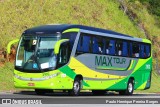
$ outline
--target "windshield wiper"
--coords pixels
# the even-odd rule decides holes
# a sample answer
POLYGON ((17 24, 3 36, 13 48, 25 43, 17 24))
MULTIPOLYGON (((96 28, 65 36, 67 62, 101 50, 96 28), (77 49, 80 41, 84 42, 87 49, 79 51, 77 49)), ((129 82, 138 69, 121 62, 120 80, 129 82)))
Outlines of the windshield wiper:
POLYGON ((33 60, 34 54, 33 55, 32 54, 23 66, 22 68, 24 69, 27 65, 29 62, 34 61, 33 60), (30 60, 31 60, 31 61, 30 61, 30 60))

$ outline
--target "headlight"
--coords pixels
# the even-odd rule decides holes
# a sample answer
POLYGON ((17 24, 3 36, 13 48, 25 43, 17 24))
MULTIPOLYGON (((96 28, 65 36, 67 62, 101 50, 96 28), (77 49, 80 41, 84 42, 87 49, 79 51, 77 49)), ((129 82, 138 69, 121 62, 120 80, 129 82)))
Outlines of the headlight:
POLYGON ((14 75, 15 78, 19 78, 21 77, 15 74, 14 75))

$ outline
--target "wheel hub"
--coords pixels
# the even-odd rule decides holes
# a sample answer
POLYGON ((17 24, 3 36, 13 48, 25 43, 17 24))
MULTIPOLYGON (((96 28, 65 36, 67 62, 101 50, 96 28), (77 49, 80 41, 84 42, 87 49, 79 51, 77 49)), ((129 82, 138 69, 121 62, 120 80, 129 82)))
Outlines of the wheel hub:
POLYGON ((80 83, 76 82, 74 84, 74 92, 77 93, 78 93, 80 86, 79 88, 79 84, 80 83))
POLYGON ((133 88, 132 84, 130 82, 128 86, 128 91, 131 92, 132 92, 133 88))

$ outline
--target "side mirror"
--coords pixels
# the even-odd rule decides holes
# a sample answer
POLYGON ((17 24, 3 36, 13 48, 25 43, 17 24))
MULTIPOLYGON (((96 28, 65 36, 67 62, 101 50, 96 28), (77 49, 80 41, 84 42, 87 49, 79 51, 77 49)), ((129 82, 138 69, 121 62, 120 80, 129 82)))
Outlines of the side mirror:
POLYGON ((65 42, 68 42, 70 40, 68 39, 62 39, 58 41, 57 41, 54 47, 54 54, 58 54, 60 49, 61 44, 65 42))
POLYGON ((10 54, 11 50, 11 46, 19 41, 19 39, 17 39, 10 41, 7 45, 7 54, 10 54))

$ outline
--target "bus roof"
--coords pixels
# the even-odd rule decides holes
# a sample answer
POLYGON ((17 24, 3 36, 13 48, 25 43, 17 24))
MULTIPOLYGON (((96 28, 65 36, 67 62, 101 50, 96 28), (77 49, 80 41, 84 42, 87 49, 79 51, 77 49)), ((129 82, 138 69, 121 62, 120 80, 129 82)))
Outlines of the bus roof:
POLYGON ((102 29, 98 28, 92 27, 81 25, 65 24, 60 24, 54 25, 54 24, 52 25, 44 25, 36 27, 34 27, 26 30, 26 32, 25 30, 23 34, 26 35, 41 34, 54 34, 58 32, 62 32, 68 29, 74 28, 78 28, 80 29, 93 31, 98 32, 112 34, 122 36, 134 38, 131 36, 119 33, 109 30, 102 29))

